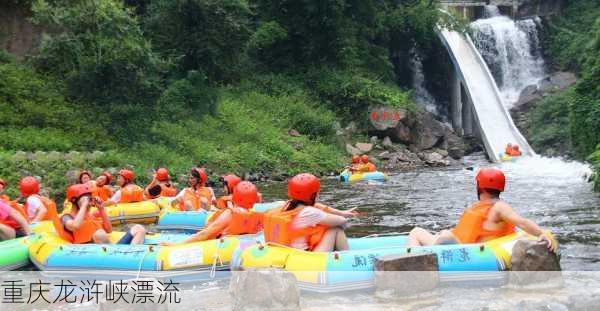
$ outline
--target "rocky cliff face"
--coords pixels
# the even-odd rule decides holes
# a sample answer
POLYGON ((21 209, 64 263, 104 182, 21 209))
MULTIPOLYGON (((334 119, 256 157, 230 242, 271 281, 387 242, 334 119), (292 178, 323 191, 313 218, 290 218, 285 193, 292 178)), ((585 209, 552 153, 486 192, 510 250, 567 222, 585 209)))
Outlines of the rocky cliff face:
POLYGON ((0 49, 4 49, 20 58, 22 58, 33 51, 37 45, 41 37, 42 29, 32 24, 29 20, 31 13, 29 9, 13 1, 0 1, 0 49))

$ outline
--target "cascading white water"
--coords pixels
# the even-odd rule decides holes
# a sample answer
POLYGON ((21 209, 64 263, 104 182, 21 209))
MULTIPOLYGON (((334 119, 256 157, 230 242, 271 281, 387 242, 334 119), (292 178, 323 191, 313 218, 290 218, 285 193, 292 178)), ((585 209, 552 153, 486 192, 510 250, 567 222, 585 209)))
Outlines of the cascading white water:
POLYGON ((522 90, 529 85, 536 85, 544 77, 544 62, 541 55, 536 20, 532 19, 521 20, 516 22, 505 16, 500 15, 498 8, 494 6, 486 6, 484 16, 488 18, 477 20, 471 24, 474 31, 473 38, 474 43, 488 65, 501 91, 505 105, 510 108, 517 101, 522 90))
POLYGON ((413 74, 412 80, 412 84, 414 91, 414 98, 416 102, 424 107, 428 111, 434 114, 439 116, 439 114, 435 99, 427 90, 425 86, 425 77, 423 71, 423 66, 421 57, 419 53, 416 49, 412 49, 411 52, 410 68, 413 74))

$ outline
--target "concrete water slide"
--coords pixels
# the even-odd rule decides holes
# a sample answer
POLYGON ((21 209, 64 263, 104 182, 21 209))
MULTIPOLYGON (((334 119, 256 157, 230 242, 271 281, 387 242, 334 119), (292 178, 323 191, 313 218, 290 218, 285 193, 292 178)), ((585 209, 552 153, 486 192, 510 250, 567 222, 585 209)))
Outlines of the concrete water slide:
POLYGON ((494 162, 501 162, 501 156, 507 143, 518 144, 524 156, 536 154, 515 125, 509 113, 505 107, 494 79, 485 62, 469 37, 458 32, 439 27, 436 31, 450 54, 451 59, 471 105, 474 117, 474 121, 485 147, 490 160, 494 162))

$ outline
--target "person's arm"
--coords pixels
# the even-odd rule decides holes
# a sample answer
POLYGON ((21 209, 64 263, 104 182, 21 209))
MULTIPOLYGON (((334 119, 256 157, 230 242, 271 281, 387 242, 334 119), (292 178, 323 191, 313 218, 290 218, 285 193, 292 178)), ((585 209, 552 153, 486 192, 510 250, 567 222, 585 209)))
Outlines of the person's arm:
POLYGON ((341 216, 346 218, 355 217, 359 214, 355 210, 356 208, 349 209, 344 211, 336 209, 322 203, 316 203, 315 202, 314 207, 321 209, 326 212, 334 215, 341 216))
POLYGON ((117 190, 110 199, 102 203, 103 207, 106 207, 118 204, 120 202, 121 198, 121 190, 117 190))
POLYGON ((325 217, 318 223, 324 225, 331 227, 339 227, 343 226, 347 223, 347 219, 343 216, 335 215, 327 213, 325 217))
POLYGON ((538 237, 540 241, 544 241, 548 244, 548 248, 555 253, 557 247, 557 243, 552 237, 547 235, 537 224, 529 219, 523 217, 518 214, 507 204, 503 202, 498 202, 496 205, 497 210, 499 213, 501 218, 506 222, 508 222, 514 225, 531 235, 538 237))
POLYGON ((10 217, 16 221, 21 227, 23 231, 26 235, 30 235, 31 233, 28 221, 27 220, 21 213, 16 210, 12 208, 9 208, 9 217, 10 217))
POLYGON ((191 243, 196 242, 203 241, 216 238, 219 234, 225 230, 229 224, 231 220, 231 210, 225 210, 217 219, 208 226, 202 230, 191 236, 185 240, 179 243, 173 243, 165 242, 160 245, 166 246, 170 246, 191 243))
POLYGON ((99 214, 99 215, 102 220, 102 226, 105 232, 107 233, 111 233, 112 231, 112 225, 104 207, 101 202, 97 202, 97 207, 99 214))

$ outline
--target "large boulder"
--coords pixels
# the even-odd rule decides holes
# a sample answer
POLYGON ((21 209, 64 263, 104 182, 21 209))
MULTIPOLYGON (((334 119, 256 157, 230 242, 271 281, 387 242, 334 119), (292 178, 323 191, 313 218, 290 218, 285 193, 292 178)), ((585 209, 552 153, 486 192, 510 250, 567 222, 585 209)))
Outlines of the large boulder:
POLYGON ((369 143, 356 143, 355 146, 361 153, 366 153, 370 152, 373 148, 373 144, 369 143))
POLYGON ((350 144, 346 144, 346 150, 348 154, 353 155, 360 155, 362 153, 361 150, 355 147, 350 144))
POLYGON ((230 283, 229 291, 232 304, 232 310, 300 310, 300 296, 294 275, 288 272, 277 269, 252 269, 233 273, 230 283))
POLYGON ((429 291, 434 289, 439 285, 439 280, 437 255, 433 253, 426 253, 414 254, 408 253, 399 255, 388 255, 376 258, 374 266, 375 272, 375 282, 377 291, 393 291, 396 295, 403 296, 407 296, 429 291))
POLYGON ((416 123, 416 125, 411 132, 411 144, 415 146, 419 150, 423 150, 430 149, 434 147, 440 143, 443 139, 445 135, 447 130, 443 123, 435 119, 434 115, 428 112, 426 112, 421 114, 416 123))
POLYGON ((562 277, 559 257, 554 253, 548 250, 546 243, 532 240, 520 240, 513 246, 511 259, 510 278, 510 283, 514 285, 547 284, 562 282, 562 277))

